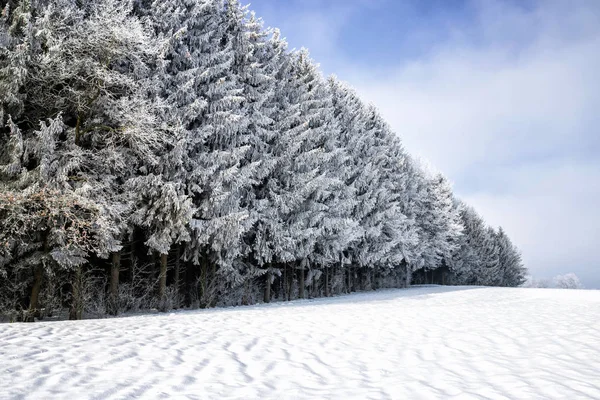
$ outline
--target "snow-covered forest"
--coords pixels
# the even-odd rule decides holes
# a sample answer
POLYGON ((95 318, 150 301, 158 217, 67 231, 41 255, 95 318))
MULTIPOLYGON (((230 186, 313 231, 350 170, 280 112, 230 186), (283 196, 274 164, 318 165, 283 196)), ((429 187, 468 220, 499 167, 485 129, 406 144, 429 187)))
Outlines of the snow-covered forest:
POLYGON ((278 30, 265 28, 259 18, 236 0, 3 0, 0 18, 0 315, 5 319, 26 321, 64 315, 72 319, 146 309, 198 308, 319 297, 422 283, 503 286, 522 285, 526 272, 519 252, 502 229, 488 226, 476 211, 455 196, 447 178, 424 167, 403 149, 400 132, 393 132, 373 106, 363 103, 354 90, 334 77, 323 77, 306 50, 290 50, 278 30))

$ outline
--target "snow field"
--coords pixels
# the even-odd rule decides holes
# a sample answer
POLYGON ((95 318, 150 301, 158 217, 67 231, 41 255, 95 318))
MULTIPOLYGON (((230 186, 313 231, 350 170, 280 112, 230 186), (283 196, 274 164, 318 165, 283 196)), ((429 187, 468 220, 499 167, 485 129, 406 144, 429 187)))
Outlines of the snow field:
POLYGON ((112 319, 0 325, 0 399, 160 399, 164 398, 219 399, 600 399, 600 291, 445 287, 418 287, 409 289, 365 293, 336 298, 235 308, 128 317, 112 319))

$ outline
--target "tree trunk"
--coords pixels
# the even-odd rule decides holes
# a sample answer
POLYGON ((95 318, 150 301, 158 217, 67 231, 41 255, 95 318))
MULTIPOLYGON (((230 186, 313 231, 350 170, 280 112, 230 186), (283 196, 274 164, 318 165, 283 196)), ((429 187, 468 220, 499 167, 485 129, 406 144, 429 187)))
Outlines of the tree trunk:
POLYGON ((41 288, 43 277, 43 266, 40 264, 35 266, 34 273, 34 281, 33 286, 31 292, 30 303, 29 308, 26 319, 27 322, 33 322, 35 317, 39 316, 38 304, 39 300, 39 295, 41 288))
POLYGON ((286 270, 289 266, 288 276, 287 275, 288 280, 287 282, 288 288, 287 293, 288 291, 288 301, 291 301, 292 299, 291 294, 292 296, 293 280, 294 280, 293 267, 287 265, 286 263, 286 270))
POLYGON ((359 267, 358 269, 357 267, 358 275, 358 290, 356 291, 364 291, 365 286, 364 279, 364 267, 359 267))
POLYGON ((305 297, 305 280, 304 271, 303 267, 300 267, 299 272, 299 297, 300 299, 304 299, 305 297))
MULTIPOLYGON (((274 279, 274 284, 276 281, 276 285, 271 289, 275 290, 271 297, 275 297, 277 299, 281 299, 281 296, 283 292, 282 281, 282 276, 281 274, 276 276, 274 279)), ((278 264, 274 264, 274 268, 276 268, 280 271, 280 267, 278 264)))
POLYGON ((372 287, 375 291, 379 289, 380 289, 380 283, 378 271, 375 269, 373 269, 372 276, 372 287))
POLYGON ((111 271, 110 288, 108 308, 108 313, 112 315, 117 315, 119 308, 119 277, 121 262, 121 252, 120 251, 112 253, 111 271))
POLYGON ((82 266, 76 267, 72 285, 72 293, 71 306, 69 312, 69 320, 81 320, 83 312, 83 301, 82 294, 83 296, 82 266))
POLYGON ((190 295, 192 285, 190 284, 190 280, 193 275, 190 270, 191 263, 184 263, 183 274, 183 301, 183 305, 188 307, 192 305, 191 294, 190 295))
POLYGON ((352 292, 352 282, 351 269, 351 265, 348 265, 347 270, 348 275, 347 292, 348 294, 352 292))
POLYGON ((248 300, 248 295, 247 297, 248 289, 248 281, 246 280, 244 280, 243 287, 243 291, 242 295, 241 304, 244 306, 246 306, 250 304, 248 300))
POLYGON ((329 278, 330 268, 325 268, 325 272, 324 289, 325 297, 330 297, 329 280, 329 278))
POLYGON ((284 301, 289 301, 288 291, 288 287, 287 268, 287 264, 283 264, 283 274, 282 281, 284 301))
MULTIPOLYGON (((37 264, 34 269, 34 281, 31 293, 29 310, 25 319, 28 322, 34 322, 35 318, 40 316, 39 303, 39 295, 41 290, 43 278, 43 264, 37 264)), ((49 254, 48 233, 44 237, 43 246, 43 250, 44 254, 49 254)))
POLYGON ((208 306, 211 307, 215 305, 217 300, 217 277, 216 270, 217 272, 217 267, 216 263, 212 263, 211 266, 211 277, 209 282, 210 286, 209 287, 211 291, 208 306))
POLYGON ((265 303, 269 303, 271 298, 271 273, 270 271, 265 274, 266 278, 264 294, 264 301, 265 303))
POLYGON ((200 308, 207 308, 206 300, 207 296, 207 288, 208 272, 207 259, 206 255, 200 260, 200 273, 199 302, 200 308))
POLYGON ((163 312, 167 311, 167 297, 166 293, 167 273, 167 266, 168 254, 160 254, 160 261, 159 284, 159 309, 163 312))
POLYGON ((173 305, 175 309, 179 308, 181 305, 181 298, 180 291, 181 293, 180 286, 181 286, 180 279, 180 266, 181 250, 181 246, 178 244, 176 247, 175 263, 174 276, 175 299, 175 303, 173 305))

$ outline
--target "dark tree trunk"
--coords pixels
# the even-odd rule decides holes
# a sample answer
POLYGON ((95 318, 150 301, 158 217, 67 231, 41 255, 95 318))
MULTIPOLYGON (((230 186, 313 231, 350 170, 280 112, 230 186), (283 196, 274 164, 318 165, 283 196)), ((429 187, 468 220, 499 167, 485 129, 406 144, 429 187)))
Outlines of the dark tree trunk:
POLYGON ((365 284, 364 283, 364 269, 363 267, 359 267, 357 268, 358 276, 358 290, 356 291, 363 291, 364 289, 365 284))
POLYGON ((287 264, 283 264, 283 272, 282 283, 281 281, 282 286, 284 301, 289 301, 288 291, 288 287, 287 268, 287 264))
POLYGON ((304 299, 305 297, 305 280, 304 271, 303 267, 300 267, 299 272, 299 297, 300 299, 304 299))
POLYGON ((83 284, 82 267, 78 266, 75 270, 72 285, 72 293, 71 306, 69 312, 69 320, 81 320, 82 318, 84 304, 83 303, 83 284))
POLYGON ((119 251, 112 254, 111 272, 110 285, 110 289, 108 307, 108 313, 112 315, 117 315, 119 310, 119 278, 121 263, 121 252, 119 251))
POLYGON ((351 265, 348 265, 347 268, 348 278, 347 289, 347 293, 351 293, 352 291, 352 270, 351 265))
POLYGON ((34 281, 33 286, 31 292, 30 303, 29 308, 26 319, 27 322, 33 322, 35 317, 39 316, 39 294, 41 290, 42 283, 43 277, 43 266, 40 264, 35 266, 34 273, 34 281))
POLYGON ((175 289, 175 302, 173 305, 177 310, 181 305, 181 296, 180 269, 181 247, 182 246, 178 245, 176 247, 175 263, 174 274, 174 280, 173 284, 175 289))
POLYGON ((293 271, 294 273, 293 267, 287 264, 286 265, 286 269, 289 268, 288 274, 287 278, 288 278, 287 284, 288 288, 287 287, 288 299, 286 300, 291 301, 292 299, 292 290, 293 286, 294 276, 293 271))
POLYGON ((159 309, 163 312, 167 311, 167 296, 166 292, 167 274, 167 266, 168 254, 160 254, 160 260, 159 283, 159 309))
MULTIPOLYGON (((40 316, 39 303, 39 295, 41 290, 43 279, 43 264, 37 264, 34 269, 34 279, 33 286, 31 292, 30 303, 26 318, 24 319, 28 322, 33 322, 35 318, 40 316)), ((43 241, 43 252, 48 255, 49 252, 48 235, 46 234, 43 241)))
POLYGON ((207 288, 208 272, 207 257, 208 256, 204 255, 200 262, 200 284, 199 291, 200 291, 199 295, 200 307, 202 308, 206 308, 209 306, 206 304, 207 294, 207 288))
POLYGON ((245 306, 250 305, 250 303, 248 295, 248 282, 246 279, 243 284, 243 291, 242 295, 241 304, 245 306))
POLYGON ((212 263, 211 266, 211 275, 209 283, 210 292, 211 290, 210 297, 208 303, 208 307, 212 307, 216 304, 217 298, 217 267, 216 263, 212 263))
MULTIPOLYGON (((277 299, 281 299, 282 289, 282 275, 276 275, 275 278, 272 278, 275 284, 272 288, 273 294, 272 292, 272 297, 276 298, 277 299)), ((273 267, 278 269, 279 271, 280 267, 280 266, 274 263, 273 267)))
POLYGON ((191 263, 184 263, 183 284, 183 292, 184 290, 183 300, 184 306, 191 306, 191 298, 190 293, 191 289, 190 280, 190 276, 192 276, 191 272, 189 271, 191 263))
POLYGON ((329 284, 329 278, 330 268, 325 268, 324 273, 325 273, 324 288, 324 293, 325 297, 330 297, 329 284))
POLYGON ((264 300, 265 303, 269 303, 271 299, 271 273, 270 271, 265 274, 266 279, 265 281, 264 300))

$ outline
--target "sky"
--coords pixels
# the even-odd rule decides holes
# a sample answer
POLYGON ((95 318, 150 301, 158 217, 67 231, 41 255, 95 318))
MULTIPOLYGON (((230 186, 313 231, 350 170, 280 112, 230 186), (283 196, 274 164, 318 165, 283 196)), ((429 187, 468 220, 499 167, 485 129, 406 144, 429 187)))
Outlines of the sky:
POLYGON ((600 288, 600 122, 600 0, 254 0, 250 7, 269 26, 279 28, 292 48, 307 47, 325 75, 334 74, 357 89, 363 99, 376 105, 398 135, 409 153, 427 160, 450 179, 458 196, 472 205, 492 226, 502 226, 521 250, 526 264, 534 278, 551 278, 559 274, 576 273, 587 288, 600 288))

